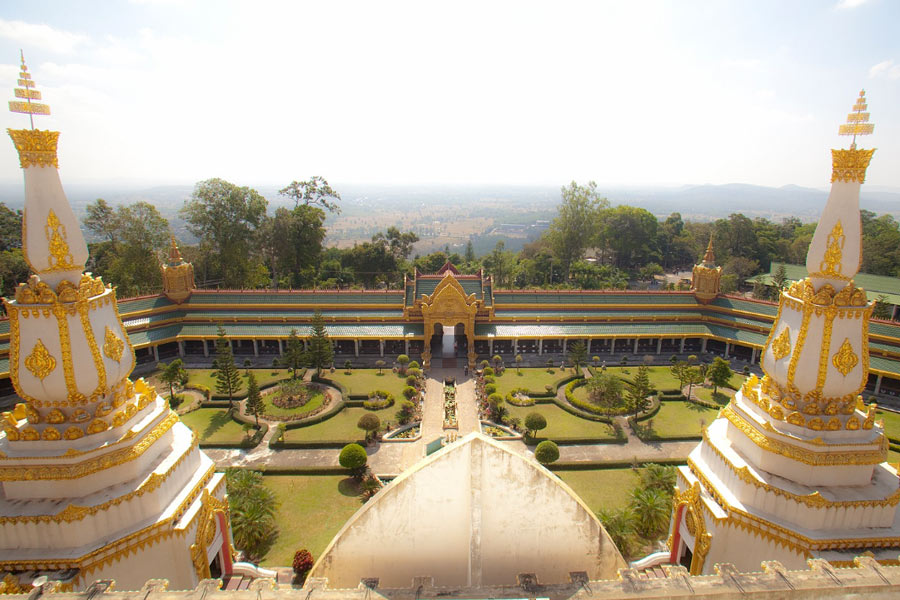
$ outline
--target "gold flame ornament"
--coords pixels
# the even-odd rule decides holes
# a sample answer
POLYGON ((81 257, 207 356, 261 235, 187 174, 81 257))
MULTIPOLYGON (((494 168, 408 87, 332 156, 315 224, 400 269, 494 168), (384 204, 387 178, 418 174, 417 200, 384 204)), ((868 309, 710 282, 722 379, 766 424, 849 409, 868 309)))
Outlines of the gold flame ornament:
POLYGON ((791 351, 790 332, 789 328, 786 326, 773 342, 772 347, 773 354, 776 360, 779 360, 789 355, 791 351))
POLYGON ((103 348, 104 354, 109 358, 117 362, 120 362, 124 351, 125 343, 107 326, 105 330, 105 338, 103 348))
POLYGON ((40 339, 38 339, 31 353, 25 358, 24 362, 25 366, 31 373, 35 377, 42 380, 52 372, 56 365, 56 360, 49 352, 40 339))
POLYGON ((833 365, 846 377, 853 368, 857 365, 859 360, 857 356, 854 352, 848 338, 846 338, 837 353, 832 358, 833 365))

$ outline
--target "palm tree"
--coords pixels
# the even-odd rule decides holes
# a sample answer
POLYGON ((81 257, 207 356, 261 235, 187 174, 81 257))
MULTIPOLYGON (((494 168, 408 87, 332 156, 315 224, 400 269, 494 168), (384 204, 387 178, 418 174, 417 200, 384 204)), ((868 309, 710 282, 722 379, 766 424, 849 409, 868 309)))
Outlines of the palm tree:
POLYGON ((633 537, 635 533, 635 512, 629 507, 625 507, 617 510, 603 508, 597 512, 597 516, 603 525, 613 542, 624 556, 629 555, 633 542, 633 537))
POLYGON ((662 465, 657 463, 646 463, 640 473, 642 487, 646 489, 657 489, 671 496, 676 482, 676 472, 674 467, 662 465))
POLYGON ((274 519, 261 504, 252 503, 243 504, 233 508, 231 512, 231 524, 235 545, 252 557, 258 557, 261 553, 260 551, 273 534, 275 525, 274 519))
POLYGON ((672 502, 671 497, 657 489, 646 489, 634 488, 631 494, 631 506, 636 516, 636 530, 646 538, 654 538, 665 530, 668 526, 672 502))

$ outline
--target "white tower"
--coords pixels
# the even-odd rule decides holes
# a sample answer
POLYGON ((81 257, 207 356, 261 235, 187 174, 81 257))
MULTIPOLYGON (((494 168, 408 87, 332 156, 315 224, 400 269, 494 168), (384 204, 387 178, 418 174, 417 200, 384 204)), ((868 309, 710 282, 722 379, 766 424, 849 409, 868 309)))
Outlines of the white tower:
MULTIPOLYGON (((115 290, 83 270, 88 254, 78 223, 66 199, 58 176, 57 141, 59 133, 32 129, 8 130, 17 148, 26 181, 22 250, 35 275, 17 288, 14 301, 3 300, 10 322, 10 375, 17 392, 25 402, 0 417, 0 577, 7 590, 28 584, 42 574, 74 590, 101 578, 115 579, 119 589, 139 589, 148 578, 167 578, 175 589, 189 589, 213 571, 228 572, 231 562, 224 477, 216 473, 212 461, 199 450, 198 440, 145 381, 128 379, 135 363, 133 350, 118 315, 115 290)), ((14 113, 49 114, 31 80, 23 59, 16 96, 26 101, 9 103, 14 113)))
POLYGON ((731 562, 740 570, 758 570, 762 560, 779 560, 788 568, 802 568, 810 558, 824 558, 836 565, 849 564, 853 557, 870 550, 877 560, 896 562, 900 547, 900 519, 895 508, 900 500, 897 473, 885 463, 887 446, 882 427, 874 422, 875 405, 865 406, 860 395, 868 378, 868 323, 872 309, 863 290, 852 283, 861 261, 860 187, 874 150, 856 149, 855 136, 873 132, 862 91, 841 133, 855 138, 849 150, 833 150, 832 189, 808 252, 807 265, 810 276, 781 294, 778 313, 762 354, 763 379, 751 377, 705 432, 701 444, 690 454, 687 466, 679 469, 670 543, 673 562, 689 563, 692 574, 711 573, 716 562, 731 562))

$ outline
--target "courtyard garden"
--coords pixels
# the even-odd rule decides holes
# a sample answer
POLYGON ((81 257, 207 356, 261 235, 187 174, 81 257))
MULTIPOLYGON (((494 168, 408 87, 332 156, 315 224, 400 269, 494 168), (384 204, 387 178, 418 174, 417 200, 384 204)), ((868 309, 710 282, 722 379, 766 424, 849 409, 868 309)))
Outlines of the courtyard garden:
POLYGON ((284 433, 284 443, 337 442, 349 443, 362 440, 366 434, 356 426, 361 416, 368 413, 377 414, 383 423, 394 420, 396 410, 390 408, 374 411, 359 407, 347 407, 324 421, 312 425, 288 429, 284 433))
POLYGON ((249 444, 256 431, 256 427, 248 426, 233 419, 230 412, 225 408, 199 408, 181 416, 181 421, 189 427, 199 435, 201 445, 208 446, 236 446, 249 444))
POLYGON ((284 381, 277 390, 262 396, 265 416, 280 420, 291 420, 305 417, 322 407, 326 399, 326 394, 321 388, 313 386, 300 380, 284 381))
POLYGON ((390 393, 396 398, 400 398, 405 387, 406 376, 394 372, 390 369, 381 369, 379 375, 379 369, 352 369, 348 371, 341 368, 331 372, 324 372, 322 376, 336 382, 343 386, 351 396, 367 396, 375 390, 382 390, 390 393))
POLYGON ((653 439, 658 440, 695 438, 700 439, 702 428, 710 424, 716 417, 718 410, 683 400, 661 401, 660 410, 652 418, 637 422, 637 434, 643 439, 653 439))
POLYGON ((569 440, 576 440, 593 439, 599 441, 612 441, 618 439, 612 427, 605 423, 593 421, 572 415, 555 404, 549 403, 523 407, 507 405, 508 414, 510 418, 519 418, 522 424, 529 413, 535 412, 544 416, 547 422, 547 427, 538 433, 537 439, 547 439, 564 443, 569 440))
POLYGON ((564 378, 574 376, 573 369, 561 370, 557 368, 522 368, 518 370, 513 366, 507 366, 501 375, 494 375, 498 393, 504 396, 514 389, 523 388, 531 392, 542 394, 546 394, 546 385, 554 386, 553 390, 555 394, 555 384, 564 378))

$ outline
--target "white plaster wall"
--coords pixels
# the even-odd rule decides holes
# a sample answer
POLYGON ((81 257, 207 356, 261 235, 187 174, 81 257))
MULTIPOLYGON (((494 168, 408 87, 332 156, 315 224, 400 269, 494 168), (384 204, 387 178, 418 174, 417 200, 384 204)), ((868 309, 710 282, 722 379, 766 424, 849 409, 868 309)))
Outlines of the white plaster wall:
POLYGON ((518 573, 534 572, 543 583, 567 582, 570 571, 586 571, 592 579, 612 578, 625 563, 590 510, 554 474, 477 433, 428 458, 388 486, 355 514, 337 535, 312 570, 310 577, 328 577, 330 587, 355 588, 363 577, 379 577, 381 587, 409 586, 414 576, 433 576, 437 586, 514 584, 518 573))

